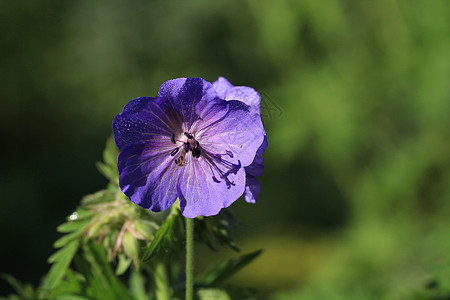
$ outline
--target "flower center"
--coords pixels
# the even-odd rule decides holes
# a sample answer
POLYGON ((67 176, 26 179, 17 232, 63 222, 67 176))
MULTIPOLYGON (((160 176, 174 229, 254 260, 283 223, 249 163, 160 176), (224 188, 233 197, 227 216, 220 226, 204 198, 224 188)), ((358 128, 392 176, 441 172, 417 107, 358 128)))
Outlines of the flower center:
POLYGON ((199 143, 194 137, 192 133, 184 132, 184 136, 178 139, 176 138, 174 133, 172 133, 171 140, 172 143, 178 145, 177 147, 173 149, 170 153, 171 156, 176 156, 180 151, 180 155, 174 160, 175 164, 181 167, 187 164, 186 158, 186 154, 192 151, 192 156, 195 158, 199 158, 201 154, 201 151, 199 143))

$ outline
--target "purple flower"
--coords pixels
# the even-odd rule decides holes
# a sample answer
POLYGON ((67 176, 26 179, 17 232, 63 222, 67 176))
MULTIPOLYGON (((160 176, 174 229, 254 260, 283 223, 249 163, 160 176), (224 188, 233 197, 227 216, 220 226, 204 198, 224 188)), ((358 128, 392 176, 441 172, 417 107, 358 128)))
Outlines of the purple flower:
MULTIPOLYGON (((113 128, 115 141, 120 151, 118 164, 119 174, 119 183, 122 190, 134 203, 154 211, 162 211, 171 206, 179 197, 181 210, 184 217, 193 218, 199 215, 208 216, 217 214, 221 209, 229 206, 245 192, 247 202, 254 202, 247 195, 257 196, 258 191, 252 190, 254 177, 262 174, 261 156, 267 146, 267 142, 259 111, 249 99, 224 97, 221 89, 215 90, 214 86, 200 78, 179 78, 166 82, 161 86, 157 98, 141 97, 131 100, 113 120, 113 128)), ((241 87, 234 88, 251 91, 257 94, 253 89, 241 87)))

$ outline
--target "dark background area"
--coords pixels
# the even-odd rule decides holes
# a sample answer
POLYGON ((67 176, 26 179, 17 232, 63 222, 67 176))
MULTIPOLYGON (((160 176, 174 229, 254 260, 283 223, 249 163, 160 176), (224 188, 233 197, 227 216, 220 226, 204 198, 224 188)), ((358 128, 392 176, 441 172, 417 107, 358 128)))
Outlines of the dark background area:
MULTIPOLYGON (((437 281, 437 289, 450 290, 450 249, 449 102, 450 56, 449 1, 293 1, 180 1, 74 1, 42 0, 38 1, 0 1, 0 92, 2 116, 0 122, 1 149, 0 270, 37 285, 49 267, 45 261, 53 251, 52 244, 59 235, 55 229, 74 209, 83 195, 103 188, 107 182, 95 168, 111 130, 112 119, 130 99, 140 96, 155 96, 162 82, 177 77, 202 77, 211 82, 223 75, 236 85, 251 86, 263 94, 262 111, 270 145, 264 157, 266 169, 262 181, 262 194, 256 206, 240 200, 231 207, 242 223, 234 230, 243 251, 264 248, 265 252, 253 265, 236 277, 239 284, 255 286, 274 295, 274 299, 330 299, 330 295, 347 299, 377 299, 382 296, 397 297, 422 292, 430 281, 437 281)), ((7 294, 11 289, 2 281, 0 294, 7 294)))

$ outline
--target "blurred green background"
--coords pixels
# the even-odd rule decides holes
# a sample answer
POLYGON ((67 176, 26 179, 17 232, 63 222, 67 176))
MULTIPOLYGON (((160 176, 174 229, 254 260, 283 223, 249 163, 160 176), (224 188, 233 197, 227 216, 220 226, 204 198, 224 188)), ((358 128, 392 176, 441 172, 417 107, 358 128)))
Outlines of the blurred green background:
MULTIPOLYGON (((450 295, 450 100, 450 2, 446 0, 312 1, 279 0, 215 1, 125 1, 121 0, 79 1, 42 0, 38 1, 14 1, 0 0, 0 52, 1 142, 0 270, 35 284, 48 269, 46 258, 53 252, 52 243, 59 236, 55 229, 73 210, 83 195, 103 188, 107 181, 95 169, 94 162, 100 160, 106 138, 111 134, 111 120, 129 100, 139 96, 154 96, 162 82, 177 77, 202 77, 211 82, 223 75, 234 84, 250 86, 263 93, 263 113, 270 146, 264 157, 266 169, 261 181, 263 190, 257 205, 251 205, 239 200, 231 207, 241 222, 234 232, 243 251, 265 248, 263 255, 235 278, 234 284, 258 287, 261 296, 277 299, 449 299, 450 295)), ((197 262, 200 270, 216 256, 202 256, 206 259, 197 262)), ((2 281, 1 295, 10 290, 2 281)), ((229 254, 219 251, 217 258, 229 254)))

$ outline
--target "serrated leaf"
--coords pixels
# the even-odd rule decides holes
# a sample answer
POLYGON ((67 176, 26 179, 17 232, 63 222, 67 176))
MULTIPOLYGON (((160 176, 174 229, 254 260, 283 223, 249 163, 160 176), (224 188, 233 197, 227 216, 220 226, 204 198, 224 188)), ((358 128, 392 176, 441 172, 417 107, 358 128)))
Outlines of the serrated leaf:
POLYGON ((262 250, 259 250, 243 255, 239 257, 228 260, 221 263, 211 270, 206 272, 199 277, 198 284, 204 286, 217 286, 233 275, 252 261, 258 256, 262 253, 262 250))
POLYGON ((143 256, 143 260, 144 262, 148 260, 154 256, 161 248, 165 249, 169 249, 171 244, 177 241, 177 237, 175 233, 180 231, 175 228, 180 224, 178 223, 180 215, 178 209, 177 211, 173 210, 173 214, 172 212, 156 232, 153 239, 147 248, 143 256))
MULTIPOLYGON (((60 248, 66 245, 73 240, 76 239, 82 234, 83 230, 82 228, 80 231, 74 232, 70 234, 65 235, 57 240, 53 245, 54 248, 60 248)), ((49 261, 51 264, 52 260, 51 262, 49 257, 49 261)))
POLYGON ((57 227, 57 231, 61 233, 66 233, 76 231, 81 229, 82 231, 88 225, 90 220, 76 220, 72 221, 69 221, 60 225, 57 227))
POLYGON ((53 264, 46 278, 42 287, 42 293, 47 293, 58 285, 63 277, 72 260, 78 249, 79 245, 79 240, 74 240, 69 243, 63 248, 58 251, 47 260, 53 264))

